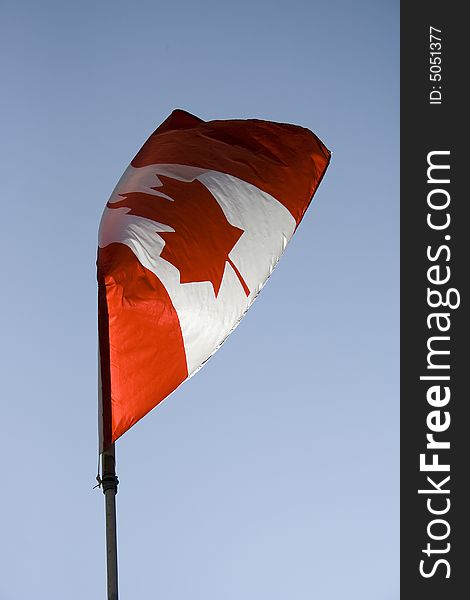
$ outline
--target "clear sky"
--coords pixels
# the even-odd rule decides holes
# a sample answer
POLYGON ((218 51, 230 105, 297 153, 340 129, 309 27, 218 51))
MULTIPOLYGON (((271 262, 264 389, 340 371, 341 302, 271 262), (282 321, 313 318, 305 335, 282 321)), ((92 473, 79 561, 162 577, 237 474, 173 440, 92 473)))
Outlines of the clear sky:
POLYGON ((153 129, 177 106, 205 119, 253 117, 295 123, 311 128, 333 152, 331 165, 314 201, 266 288, 226 344, 195 377, 124 436, 117 444, 120 489, 118 500, 121 599, 126 600, 398 600, 398 267, 399 17, 398 0, 179 1, 15 1, 2 2, 0 46, 3 63, 1 109, 2 224, 1 362, 2 402, 0 525, 0 600, 91 600, 105 598, 104 496, 93 488, 97 457, 97 353, 95 260, 98 223, 106 200, 126 166, 153 129))

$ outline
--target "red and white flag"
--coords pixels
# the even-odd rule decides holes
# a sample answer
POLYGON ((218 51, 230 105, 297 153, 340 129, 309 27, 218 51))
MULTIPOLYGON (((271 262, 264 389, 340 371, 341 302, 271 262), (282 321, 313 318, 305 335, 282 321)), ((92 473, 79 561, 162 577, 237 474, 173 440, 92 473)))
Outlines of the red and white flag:
POLYGON ((329 162, 330 152, 312 132, 301 127, 258 120, 219 120, 207 122, 177 109, 147 140, 119 181, 105 208, 100 226, 98 258, 100 378, 100 447, 105 449, 199 369, 220 346, 240 321, 272 272, 307 208, 329 162))

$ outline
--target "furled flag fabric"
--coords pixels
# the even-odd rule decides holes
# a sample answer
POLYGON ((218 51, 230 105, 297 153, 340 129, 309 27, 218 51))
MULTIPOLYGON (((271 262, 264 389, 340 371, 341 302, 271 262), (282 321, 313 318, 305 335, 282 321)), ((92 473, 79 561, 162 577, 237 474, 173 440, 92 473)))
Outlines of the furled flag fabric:
POLYGON ((105 449, 199 369, 220 346, 241 319, 269 277, 305 212, 329 162, 330 152, 313 133, 301 127, 258 120, 218 120, 206 122, 184 111, 176 110, 147 140, 119 181, 105 208, 100 227, 98 257, 100 376, 100 446, 105 449))

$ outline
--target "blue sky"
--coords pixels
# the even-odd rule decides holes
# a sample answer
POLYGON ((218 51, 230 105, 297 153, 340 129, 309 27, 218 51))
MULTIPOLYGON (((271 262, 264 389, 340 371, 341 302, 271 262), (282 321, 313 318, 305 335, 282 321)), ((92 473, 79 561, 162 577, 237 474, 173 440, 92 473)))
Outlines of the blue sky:
POLYGON ((299 124, 311 128, 333 152, 331 165, 313 203, 266 288, 232 337, 198 374, 123 437, 117 445, 120 491, 118 497, 121 597, 175 600, 286 600, 389 600, 398 598, 398 278, 399 11, 397 1, 200 2, 6 2, 2 10, 1 52, 4 58, 1 106, 2 222, 2 434, 0 438, 3 480, 1 496, 0 600, 105 598, 103 494, 92 488, 96 471, 97 355, 95 258, 98 223, 105 203, 125 167, 153 129, 177 106, 205 119, 254 117, 299 124))

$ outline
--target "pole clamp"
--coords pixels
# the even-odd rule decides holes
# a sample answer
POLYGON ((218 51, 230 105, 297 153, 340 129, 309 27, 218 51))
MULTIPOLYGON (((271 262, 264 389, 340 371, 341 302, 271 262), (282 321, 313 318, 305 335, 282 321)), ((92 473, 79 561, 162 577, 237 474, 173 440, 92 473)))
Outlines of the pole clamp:
POLYGON ((104 495, 108 490, 113 490, 116 495, 117 493, 119 481, 117 475, 110 473, 106 473, 108 474, 104 474, 101 480, 101 485, 104 495))

